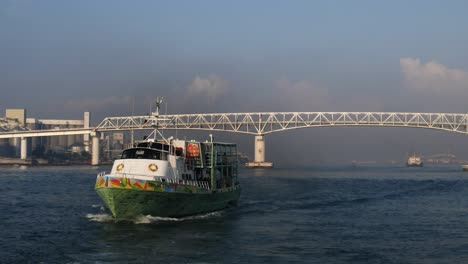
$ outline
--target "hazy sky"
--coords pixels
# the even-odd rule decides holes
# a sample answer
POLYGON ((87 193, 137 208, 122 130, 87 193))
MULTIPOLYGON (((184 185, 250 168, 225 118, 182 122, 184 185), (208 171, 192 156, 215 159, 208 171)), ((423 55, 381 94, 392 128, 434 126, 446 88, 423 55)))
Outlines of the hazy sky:
MULTIPOLYGON (((7 108, 27 108, 29 117, 81 119, 84 111, 91 111, 93 122, 97 123, 104 117, 148 113, 151 101, 158 95, 167 97, 169 113, 237 112, 258 111, 400 111, 423 112, 468 112, 468 1, 359 1, 100 1, 0 0, 0 112, 7 108), (132 97, 136 102, 132 111, 132 97)), ((277 133, 267 138, 267 157, 276 162, 300 163, 360 159, 403 159, 408 151, 420 151, 428 154, 450 151, 468 158, 468 136, 418 129, 358 128, 326 128, 277 133), (297 158, 282 152, 289 147, 299 153, 297 158)), ((224 134, 218 135, 238 141, 245 152, 253 151, 253 137, 224 134)))

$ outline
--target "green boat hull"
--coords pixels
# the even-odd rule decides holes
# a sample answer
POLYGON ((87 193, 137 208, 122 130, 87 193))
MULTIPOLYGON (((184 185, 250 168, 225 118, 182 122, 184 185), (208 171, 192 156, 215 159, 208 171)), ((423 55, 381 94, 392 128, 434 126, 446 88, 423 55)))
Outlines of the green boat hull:
POLYGON ((240 186, 236 186, 219 191, 194 193, 186 192, 169 192, 162 190, 148 190, 130 189, 106 187, 96 187, 96 191, 112 214, 116 220, 132 220, 141 215, 147 215, 163 217, 180 217, 205 213, 221 210, 237 203, 241 190, 240 186))

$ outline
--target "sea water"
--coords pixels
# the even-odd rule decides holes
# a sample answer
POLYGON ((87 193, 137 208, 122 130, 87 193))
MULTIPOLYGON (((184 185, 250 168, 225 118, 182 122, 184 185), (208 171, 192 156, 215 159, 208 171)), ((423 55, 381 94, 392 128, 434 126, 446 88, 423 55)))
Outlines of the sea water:
POLYGON ((101 171, 109 171, 110 167, 71 166, 67 167, 0 167, 0 263, 468 263, 468 173, 462 172, 460 166, 428 166, 421 168, 408 168, 400 165, 364 166, 319 166, 303 168, 241 169, 239 178, 242 185, 242 193, 237 207, 218 212, 182 218, 163 218, 155 216, 142 216, 131 222, 115 222, 94 190, 95 175, 101 171))

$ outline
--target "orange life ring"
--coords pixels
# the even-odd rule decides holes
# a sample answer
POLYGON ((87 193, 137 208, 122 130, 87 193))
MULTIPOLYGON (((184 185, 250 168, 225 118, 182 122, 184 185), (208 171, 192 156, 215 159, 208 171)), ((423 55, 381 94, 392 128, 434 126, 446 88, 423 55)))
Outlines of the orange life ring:
POLYGON ((200 150, 198 144, 194 143, 188 143, 187 146, 187 156, 190 157, 198 157, 200 154, 200 150))

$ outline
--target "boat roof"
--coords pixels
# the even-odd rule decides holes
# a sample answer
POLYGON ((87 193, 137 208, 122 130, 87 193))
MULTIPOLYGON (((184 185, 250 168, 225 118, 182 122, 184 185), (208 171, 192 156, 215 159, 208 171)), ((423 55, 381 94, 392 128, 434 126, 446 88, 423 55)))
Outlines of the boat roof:
MULTIPOLYGON (((173 139, 171 140, 178 141, 184 141, 188 143, 198 143, 207 144, 212 143, 216 145, 229 145, 234 146, 232 145, 237 145, 236 143, 226 142, 213 142, 205 141, 189 140, 177 139, 173 139)), ((144 140, 139 140, 133 141, 137 144, 144 143, 153 143, 168 144, 168 142, 166 140, 162 139, 155 140, 149 139, 151 140, 146 139, 144 140)))

